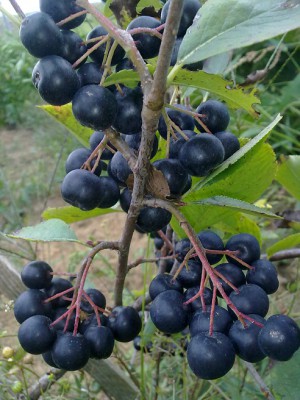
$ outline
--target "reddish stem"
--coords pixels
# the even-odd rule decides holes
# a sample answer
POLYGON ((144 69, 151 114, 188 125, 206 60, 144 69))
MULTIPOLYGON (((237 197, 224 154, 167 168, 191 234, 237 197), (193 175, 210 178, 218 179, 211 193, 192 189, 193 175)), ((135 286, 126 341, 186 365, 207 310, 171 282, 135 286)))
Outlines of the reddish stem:
MULTIPOLYGON (((62 320, 66 317, 72 316, 71 315, 72 313, 75 308, 75 304, 72 306, 64 313, 58 318, 49 325, 52 326, 53 326, 62 320)), ((70 318, 67 318, 64 330, 64 332, 66 331, 70 318)))
POLYGON ((209 331, 209 332, 210 337, 213 333, 213 329, 214 317, 216 301, 217 293, 217 288, 215 285, 213 288, 213 296, 211 306, 210 314, 209 331))
POLYGON ((83 295, 92 307, 94 311, 96 316, 97 324, 99 326, 101 326, 101 322, 99 314, 98 308, 94 302, 92 300, 87 294, 84 290, 83 293, 83 295))
POLYGON ((62 26, 66 23, 71 21, 76 18, 82 15, 87 14, 87 10, 83 10, 74 14, 72 14, 66 18, 58 22, 57 21, 57 26, 61 27, 62 26))
POLYGON ((56 295, 53 296, 48 298, 43 302, 46 303, 47 303, 55 299, 65 295, 66 294, 71 292, 74 291, 74 287, 70 287, 72 288, 66 289, 66 290, 56 294, 56 295))
POLYGON ((161 238, 166 243, 170 250, 171 251, 173 252, 174 251, 173 246, 171 242, 161 229, 157 232, 158 234, 161 238))

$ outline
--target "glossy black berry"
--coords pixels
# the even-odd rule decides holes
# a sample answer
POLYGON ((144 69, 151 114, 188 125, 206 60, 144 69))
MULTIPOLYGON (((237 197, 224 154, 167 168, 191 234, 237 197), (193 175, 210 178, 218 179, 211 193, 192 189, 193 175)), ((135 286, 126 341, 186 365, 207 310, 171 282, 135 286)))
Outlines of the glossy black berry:
POLYGON ((258 336, 261 330, 263 325, 266 323, 265 319, 258 315, 250 314, 249 316, 260 324, 260 326, 248 320, 244 319, 245 327, 239 320, 235 321, 229 331, 228 335, 234 346, 237 355, 244 360, 253 363, 258 362, 265 358, 265 354, 261 350, 258 344, 258 336))
POLYGON ((89 62, 82 65, 78 68, 77 73, 80 82, 80 86, 90 85, 92 84, 99 85, 103 74, 102 70, 98 64, 94 62, 89 62))
MULTIPOLYGON (((86 330, 90 327, 94 326, 98 326, 98 323, 97 318, 95 313, 90 315, 89 315, 80 323, 79 328, 79 333, 84 334, 86 330)), ((102 326, 107 326, 108 322, 108 317, 105 315, 99 312, 100 324, 102 326)))
POLYGON ((187 253, 192 249, 192 246, 190 241, 188 238, 184 238, 176 243, 175 246, 174 250, 176 257, 176 259, 180 262, 182 262, 187 253))
POLYGON ((21 273, 21 278, 23 282, 28 288, 33 289, 41 289, 45 288, 49 286, 53 277, 52 273, 53 271, 49 264, 43 261, 32 261, 25 265, 21 273))
MULTIPOLYGON (((260 287, 256 285, 252 284, 246 284, 248 285, 243 285, 238 288, 238 292, 232 291, 229 297, 233 303, 239 311, 245 314, 257 314, 263 317, 267 314, 269 307, 269 300, 267 295, 265 291, 260 287)), ((228 308, 231 315, 236 318, 234 312, 229 308, 228 308)))
MULTIPOLYGON (((95 305, 103 309, 105 309, 106 305, 106 299, 102 292, 97 289, 92 288, 88 288, 85 292, 89 297, 95 305)), ((80 307, 82 311, 86 312, 86 313, 90 314, 94 312, 94 310, 92 306, 87 299, 83 296, 80 307)))
POLYGON ((108 172, 111 177, 118 183, 125 185, 129 177, 132 173, 132 171, 129 166, 128 163, 124 157, 121 152, 117 151, 113 156, 109 163, 109 167, 108 172))
MULTIPOLYGON (((103 139, 104 137, 104 133, 101 131, 96 131, 90 136, 89 141, 90 147, 92 151, 96 149, 103 139)), ((101 155, 101 159, 105 160, 109 160, 113 157, 113 153, 108 149, 105 148, 102 153, 101 155)), ((108 141, 109 148, 110 146, 113 150, 117 151, 113 145, 109 142, 108 141)))
MULTIPOLYGON (((237 251, 236 256, 251 266, 252 263, 260 258, 260 248, 258 240, 254 236, 250 234, 244 233, 234 235, 230 238, 226 244, 225 248, 226 250, 237 251)), ((229 256, 226 256, 227 260, 232 263, 239 266, 244 269, 246 268, 236 260, 229 256)))
POLYGON ((55 364, 60 368, 68 371, 72 371, 80 369, 84 367, 88 361, 90 355, 90 351, 89 344, 86 338, 78 333, 75 337, 72 333, 68 332, 58 336, 52 347, 52 357, 55 364))
MULTIPOLYGON (((228 125, 230 120, 230 116, 226 105, 216 100, 209 100, 197 106, 196 113, 205 115, 203 117, 199 117, 200 119, 212 133, 220 132, 225 131, 228 125)), ((195 123, 200 132, 204 132, 204 128, 196 121, 195 123)))
MULTIPOLYGON (((68 280, 63 278, 53 278, 50 287, 45 290, 46 294, 48 298, 55 296, 57 294, 72 288, 73 287, 72 283, 68 280)), ((62 307, 67 307, 70 305, 70 301, 67 300, 62 298, 63 297, 59 297, 50 301, 53 308, 62 307)), ((71 299, 73 295, 73 291, 71 291, 62 296, 71 299)))
POLYGON ((89 344, 90 350, 90 357, 98 359, 105 359, 109 357, 112 353, 114 346, 114 337, 112 331, 108 327, 102 326, 91 326, 85 331, 84 336, 87 340, 89 344))
POLYGON ((162 208, 156 207, 143 207, 141 210, 137 220, 137 225, 142 231, 147 233, 159 230, 166 226, 171 221, 172 215, 170 212, 162 208))
MULTIPOLYGON (((62 331, 66 328, 66 331, 72 332, 74 328, 75 320, 75 309, 71 314, 71 316, 68 322, 68 325, 66 326, 67 316, 62 319, 53 325, 53 328, 57 331, 62 331)), ((58 307, 60 308, 55 308, 53 313, 52 320, 54 322, 69 310, 65 307, 58 307)))
POLYGON ((52 367, 54 368, 58 368, 58 367, 54 362, 52 356, 52 351, 51 349, 46 352, 42 354, 43 359, 46 363, 47 364, 52 367))
POLYGON ((183 166, 191 176, 205 176, 209 174, 211 170, 215 168, 223 162, 225 153, 223 145, 217 138, 210 134, 206 133, 203 133, 194 137, 193 137, 182 146, 179 152, 179 159, 183 166))
MULTIPOLYGON (((197 0, 185 0, 183 4, 183 9, 180 21, 179 29, 178 30, 177 37, 183 37, 185 34, 187 30, 192 24, 195 16, 196 16, 197 12, 201 6, 200 2, 197 0)), ((171 0, 168 0, 162 9, 161 16, 161 23, 165 23, 166 21, 169 8, 171 0)))
POLYGON ((226 131, 222 131, 224 132, 218 132, 214 133, 214 136, 218 138, 221 142, 224 148, 225 152, 224 160, 225 160, 235 153, 237 151, 240 149, 240 144, 238 139, 233 133, 226 131))
POLYGON ((100 178, 95 175, 89 171, 81 169, 77 169, 70 172, 66 175, 62 183, 61 188, 61 193, 62 197, 65 201, 73 206, 85 211, 94 209, 98 206, 100 198, 101 190, 101 183, 100 178))
POLYGON ((142 132, 141 131, 142 125, 141 113, 143 104, 143 95, 142 91, 140 87, 136 87, 135 89, 125 88, 122 89, 122 93, 116 92, 117 110, 116 112, 117 116, 113 122, 113 126, 117 131, 121 133, 130 135, 142 132))
MULTIPOLYGON (((224 245, 222 240, 219 235, 218 235, 214 232, 210 230, 204 230, 204 231, 199 232, 198 237, 204 248, 210 250, 214 250, 223 251, 224 249, 224 245)), ((209 263, 213 265, 217 263, 222 259, 223 255, 221 254, 211 254, 207 253, 206 256, 209 263)))
MULTIPOLYGON (((165 111, 172 122, 173 122, 182 130, 189 130, 193 131, 193 130, 195 126, 194 119, 192 116, 178 110, 175 110, 167 108, 165 111)), ((167 125, 162 115, 159 120, 158 126, 158 130, 161 136, 165 139, 167 139, 167 125)), ((176 106, 179 110, 181 107, 181 109, 189 111, 190 110, 186 107, 182 105, 178 105, 176 106)))
POLYGON ((86 85, 79 89, 73 99, 72 104, 72 110, 75 117, 83 126, 87 126, 95 130, 103 130, 111 126, 116 116, 117 110, 117 105, 115 97, 108 89, 95 85, 86 85))
MULTIPOLYGON (((91 59, 96 62, 96 63, 101 65, 103 63, 105 52, 107 47, 107 43, 104 43, 100 46, 90 54, 91 59)), ((101 36, 105 37, 108 33, 106 29, 99 25, 94 28, 87 36, 87 40, 93 39, 97 38, 101 36)), ((115 50, 114 54, 112 58, 111 65, 115 65, 119 63, 124 57, 125 56, 125 52, 120 45, 118 45, 115 50)), ((88 49, 91 49, 98 42, 93 42, 88 44, 88 49)), ((110 39, 109 49, 110 49, 114 41, 110 39)))
POLYGON ((276 292, 279 286, 278 275, 275 267, 270 261, 262 259, 263 260, 258 260, 254 261, 251 265, 254 269, 248 270, 246 277, 247 283, 255 284, 259 286, 264 289, 267 294, 271 294, 276 292))
MULTIPOLYGON (((189 300, 197 294, 198 294, 199 290, 199 285, 191 288, 188 288, 184 293, 184 300, 185 302, 189 300)), ((205 287, 203 292, 203 296, 204 302, 207 305, 211 305, 212 301, 213 294, 211 289, 207 287, 205 287)), ((195 298, 190 304, 192 311, 196 311, 202 308, 202 305, 200 297, 195 298)), ((216 298, 216 300, 216 305, 218 302, 216 298)))
MULTIPOLYGON (((140 147, 141 139, 141 133, 137 133, 133 135, 124 135, 125 137, 124 139, 129 146, 135 150, 138 151, 140 147)), ((154 139, 151 154, 150 158, 152 158, 156 155, 158 148, 158 140, 156 136, 154 136, 154 139)))
POLYGON ((137 311, 132 307, 125 307, 119 306, 114 308, 109 316, 108 326, 111 330, 115 339, 116 340, 122 342, 128 342, 134 339, 139 333, 142 327, 142 323, 139 315, 137 311))
POLYGON ((285 315, 272 315, 267 321, 258 336, 258 343, 263 353, 267 356, 275 360, 282 361, 288 361, 300 347, 300 329, 293 319, 285 315))
POLYGON ((118 184, 110 177, 100 177, 100 186, 99 199, 98 208, 109 208, 113 206, 119 201, 120 195, 120 190, 118 184))
MULTIPOLYGON (((72 171, 77 169, 81 169, 90 156, 92 152, 88 149, 84 148, 78 148, 71 152, 68 157, 65 164, 65 170, 67 174, 72 171)), ((102 170, 102 167, 101 160, 93 173, 98 176, 100 175, 102 170)), ((93 168, 96 160, 94 158, 90 164, 91 168, 93 168)))
POLYGON ((50 303, 45 303, 47 296, 41 291, 37 289, 28 289, 28 290, 20 294, 16 300, 14 306, 14 314, 16 319, 20 324, 29 318, 36 315, 43 315, 48 317, 52 317, 52 307, 50 303))
MULTIPOLYGON (((194 336, 201 332, 209 331, 210 325, 211 310, 211 306, 207 306, 205 311, 201 308, 195 312, 189 325, 190 329, 191 336, 194 336)), ((232 323, 232 319, 228 311, 220 306, 216 305, 215 308, 213 320, 213 332, 222 332, 226 335, 232 323)))
MULTIPOLYGON (((176 64, 178 56, 179 49, 182 42, 182 38, 177 38, 174 45, 171 57, 171 60, 170 65, 173 66, 176 64)), ((188 70, 191 71, 196 71, 201 70, 203 66, 203 62, 201 61, 199 61, 194 63, 188 64, 183 66, 183 68, 188 70)))
POLYGON ((55 55, 51 55, 41 59, 35 66, 32 73, 32 80, 34 85, 38 90, 41 97, 47 102, 52 105, 60 106, 69 103, 73 98, 80 86, 79 78, 69 62, 63 58, 55 55))
POLYGON ((20 38, 22 43, 29 53, 37 58, 41 58, 52 55, 61 55, 63 44, 63 37, 60 30, 53 20, 48 14, 42 12, 38 12, 30 15, 23 19, 20 29, 20 38))
POLYGON ((33 354, 41 354, 51 349, 51 347, 56 338, 56 331, 50 325, 52 321, 47 316, 41 315, 34 315, 24 321, 21 325, 18 332, 18 338, 21 345, 26 352, 33 354))
MULTIPOLYGON (((87 49, 86 45, 83 42, 82 38, 76 33, 72 31, 66 30, 65 30, 61 32, 61 33, 63 37, 63 41, 62 50, 61 56, 65 59, 72 64, 74 63, 86 53, 87 49)), ((86 62, 87 58, 84 58, 81 62, 77 67, 77 68, 82 65, 86 62)))
POLYGON ((184 302, 184 296, 179 292, 175 290, 166 290, 157 295, 153 301, 150 307, 150 315, 153 322, 156 327, 161 331, 169 334, 178 333, 185 329, 188 323, 189 319, 189 308, 183 304, 184 302))
MULTIPOLYGON (((84 9, 76 4, 76 0, 63 0, 65 1, 57 0, 40 0, 39 2, 40 6, 40 10, 48 14, 53 18, 56 23, 61 21, 65 19, 71 15, 79 12, 84 9)), ((77 27, 82 24, 86 17, 86 14, 83 14, 64 24, 62 26, 63 29, 72 29, 77 27)))
POLYGON ((175 290, 181 293, 183 293, 183 288, 179 281, 176 278, 175 280, 173 275, 168 274, 164 273, 166 274, 158 274, 151 282, 149 286, 149 293, 151 300, 154 300, 156 296, 163 292, 167 290, 175 290))
POLYGON ((170 190, 170 194, 176 196, 180 196, 182 193, 188 182, 188 174, 181 164, 179 160, 173 159, 162 159, 154 162, 153 165, 157 170, 161 171, 165 178, 168 184, 170 190))
POLYGON ((211 336, 206 333, 200 333, 192 338, 188 346, 187 355, 188 364, 196 376, 202 379, 210 380, 219 378, 225 375, 233 366, 235 358, 235 353, 233 345, 227 336, 219 332, 215 332, 211 336))
MULTIPOLYGON (((176 135, 176 141, 173 135, 170 138, 169 157, 170 158, 172 159, 173 158, 177 159, 179 154, 180 149, 187 140, 178 133, 176 135)), ((184 133, 188 138, 189 139, 194 136, 196 136, 196 132, 195 132, 191 130, 183 130, 184 133)))
MULTIPOLYGON (((151 35, 147 33, 138 33, 132 35, 134 41, 143 58, 146 59, 152 58, 157 56, 159 52, 161 41, 158 37, 151 35)), ((139 16, 130 22, 127 28, 128 31, 132 29, 139 28, 149 28, 154 29, 160 26, 160 21, 152 17, 148 16, 139 16)))
POLYGON ((177 277, 178 280, 184 288, 190 288, 199 285, 200 287, 200 283, 202 272, 202 267, 201 263, 197 260, 190 259, 180 272, 177 277))
MULTIPOLYGON (((93 51, 90 55, 93 61, 100 65, 103 63, 106 50, 107 46, 107 43, 103 43, 103 44, 93 51)), ((93 39, 97 38, 101 36, 105 37, 108 33, 105 28, 101 26, 96 26, 87 36, 87 40, 93 39)), ((124 58, 125 52, 121 46, 117 45, 113 55, 111 65, 115 65, 117 64, 124 58)), ((98 42, 90 42, 92 43, 88 43, 88 49, 90 49, 98 42)), ((110 49, 113 43, 113 39, 110 39, 110 43, 109 48, 110 49)))
MULTIPOLYGON (((216 266, 214 269, 216 271, 226 278, 232 285, 236 287, 236 288, 245 284, 246 283, 246 279, 244 274, 240 267, 230 263, 224 263, 216 266)), ((223 288, 226 294, 229 295, 233 290, 233 288, 220 277, 218 277, 223 288)), ((221 296, 218 290, 217 295, 221 296)))

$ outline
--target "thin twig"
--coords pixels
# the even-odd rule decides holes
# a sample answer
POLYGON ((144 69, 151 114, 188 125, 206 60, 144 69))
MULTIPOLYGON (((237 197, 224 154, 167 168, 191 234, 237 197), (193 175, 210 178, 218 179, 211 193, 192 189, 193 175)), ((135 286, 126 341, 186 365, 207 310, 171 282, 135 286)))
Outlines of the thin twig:
POLYGON ((10 3, 18 15, 22 20, 26 18, 26 17, 25 13, 24 13, 19 5, 16 0, 9 0, 10 2, 10 3))
POLYGON ((270 390, 262 378, 254 367, 253 364, 249 363, 250 362, 243 361, 247 369, 254 379, 257 385, 265 397, 269 400, 275 400, 275 398, 272 394, 270 390))
POLYGON ((66 371, 53 368, 47 373, 40 378, 37 383, 36 383, 28 390, 29 394, 29 399, 32 400, 38 400, 42 394, 43 396, 47 390, 55 383, 61 378, 65 375, 66 371))

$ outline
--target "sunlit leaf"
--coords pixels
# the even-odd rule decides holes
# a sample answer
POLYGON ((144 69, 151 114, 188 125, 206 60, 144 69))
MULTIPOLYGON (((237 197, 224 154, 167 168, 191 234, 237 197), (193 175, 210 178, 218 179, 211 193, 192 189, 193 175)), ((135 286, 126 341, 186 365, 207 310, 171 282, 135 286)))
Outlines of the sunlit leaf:
POLYGON ((267 249, 267 253, 269 257, 276 253, 276 252, 295 247, 300 245, 300 233, 296 233, 288 236, 277 242, 271 246, 267 249))
POLYGON ((242 108, 255 117, 258 115, 253 108, 253 104, 261 102, 255 95, 257 89, 255 89, 248 93, 243 88, 233 88, 232 83, 217 75, 209 74, 203 71, 194 72, 183 69, 178 72, 172 83, 181 86, 193 87, 205 90, 218 96, 218 98, 225 101, 229 107, 235 109, 242 108))
POLYGON ((209 0, 200 8, 195 19, 193 24, 184 37, 179 51, 177 64, 188 64, 203 60, 207 58, 230 50, 239 48, 263 41, 297 28, 300 26, 300 1, 298 0, 229 0, 209 0))
POLYGON ((103 209, 97 208, 93 210, 89 211, 83 211, 78 208, 70 206, 55 208, 50 208, 44 211, 42 215, 43 219, 48 220, 55 218, 57 218, 69 224, 70 223, 81 221, 91 218, 116 212, 118 212, 121 210, 111 208, 103 209))
POLYGON ((89 138, 93 132, 93 130, 89 128, 82 126, 74 117, 72 112, 72 108, 71 104, 65 104, 67 105, 60 106, 44 105, 39 107, 42 109, 54 118, 68 129, 79 141, 83 146, 89 147, 89 138))
POLYGON ((25 227, 16 232, 12 234, 8 234, 7 236, 15 239, 23 239, 27 241, 42 242, 74 242, 83 243, 79 241, 75 233, 68 224, 63 221, 59 219, 52 219, 47 221, 40 223, 34 226, 25 227))

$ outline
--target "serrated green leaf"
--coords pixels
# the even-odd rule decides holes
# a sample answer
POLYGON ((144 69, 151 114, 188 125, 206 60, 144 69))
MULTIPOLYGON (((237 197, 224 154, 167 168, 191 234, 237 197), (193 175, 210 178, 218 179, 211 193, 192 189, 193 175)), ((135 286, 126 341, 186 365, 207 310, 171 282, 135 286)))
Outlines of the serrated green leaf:
POLYGON ((173 84, 181 86, 194 87, 207 91, 216 95, 227 103, 230 108, 237 109, 242 108, 255 117, 258 115, 253 108, 253 104, 257 104, 261 101, 255 96, 256 88, 249 93, 248 93, 242 88, 232 88, 232 82, 228 81, 217 75, 209 74, 203 71, 194 72, 182 69, 178 72, 173 81, 173 84))
MULTIPOLYGON (((251 203, 256 201, 271 183, 275 175, 276 169, 276 158, 271 146, 267 144, 260 142, 237 161, 212 179, 203 187, 184 196, 183 201, 187 203, 201 200, 216 196, 225 196, 237 199, 251 203)), ((182 208, 182 212, 195 230, 197 232, 226 220, 237 212, 225 207, 216 207, 215 205, 201 204, 182 208)), ((172 218, 172 227, 181 238, 185 236, 179 224, 172 218)))
POLYGON ((223 73, 226 69, 232 57, 232 52, 230 51, 228 52, 222 53, 208 58, 204 61, 203 70, 205 72, 211 74, 223 74, 223 73))
POLYGON ((261 233, 259 227, 255 221, 242 213, 234 213, 228 218, 223 218, 221 222, 215 225, 216 228, 221 230, 222 232, 226 232, 232 235, 237 234, 244 233, 248 233, 256 237, 260 244, 262 243, 261 233))
POLYGON ((49 220, 57 218, 63 221, 68 224, 85 220, 91 218, 116 212, 120 212, 120 210, 111 208, 106 209, 102 209, 98 208, 90 211, 83 211, 78 208, 70 206, 55 208, 49 208, 43 212, 42 219, 49 220))
POLYGON ((300 155, 291 155, 289 156, 281 156, 280 161, 278 168, 276 179, 288 192, 298 200, 300 200, 300 155))
POLYGON ((282 250, 286 250, 286 249, 295 247, 300 245, 300 233, 298 233, 290 235, 279 241, 274 244, 267 249, 267 253, 269 257, 273 255, 275 253, 282 250))
POLYGON ((162 8, 163 4, 160 0, 140 0, 137 5, 136 8, 136 10, 138 14, 142 12, 144 8, 151 7, 153 7, 156 12, 160 10, 162 8))
POLYGON ((266 217, 278 219, 283 219, 266 208, 262 208, 241 200, 224 196, 215 196, 213 197, 191 202, 186 203, 186 206, 195 205, 211 205, 219 207, 224 207, 242 212, 249 214, 266 217))
POLYGON ((80 143, 86 147, 89 147, 89 139, 94 130, 83 126, 75 119, 72 112, 72 108, 71 104, 67 104, 62 106, 56 106, 48 105, 38 106, 63 125, 78 139, 80 143))
POLYGON ((75 242, 79 243, 84 244, 78 240, 75 233, 68 224, 63 221, 59 219, 52 219, 47 221, 40 223, 34 226, 25 227, 15 233, 6 235, 7 236, 16 239, 23 239, 27 241, 42 242, 75 242))
POLYGON ((224 171, 228 168, 233 165, 244 157, 248 152, 252 150, 263 141, 266 139, 271 131, 277 124, 282 118, 279 114, 272 122, 257 135, 226 160, 208 176, 193 187, 191 191, 198 190, 206 185, 224 171))
POLYGON ((140 80, 139 76, 137 72, 133 70, 121 70, 121 71, 114 73, 113 73, 108 77, 106 79, 103 86, 107 87, 108 86, 121 83, 131 88, 133 88, 137 86, 138 82, 140 82, 140 80))
POLYGON ((179 50, 178 59, 177 63, 182 65, 197 62, 220 53, 254 44, 271 38, 297 28, 300 26, 300 1, 298 0, 229 0, 208 0, 199 10, 193 24, 184 37, 179 50))

